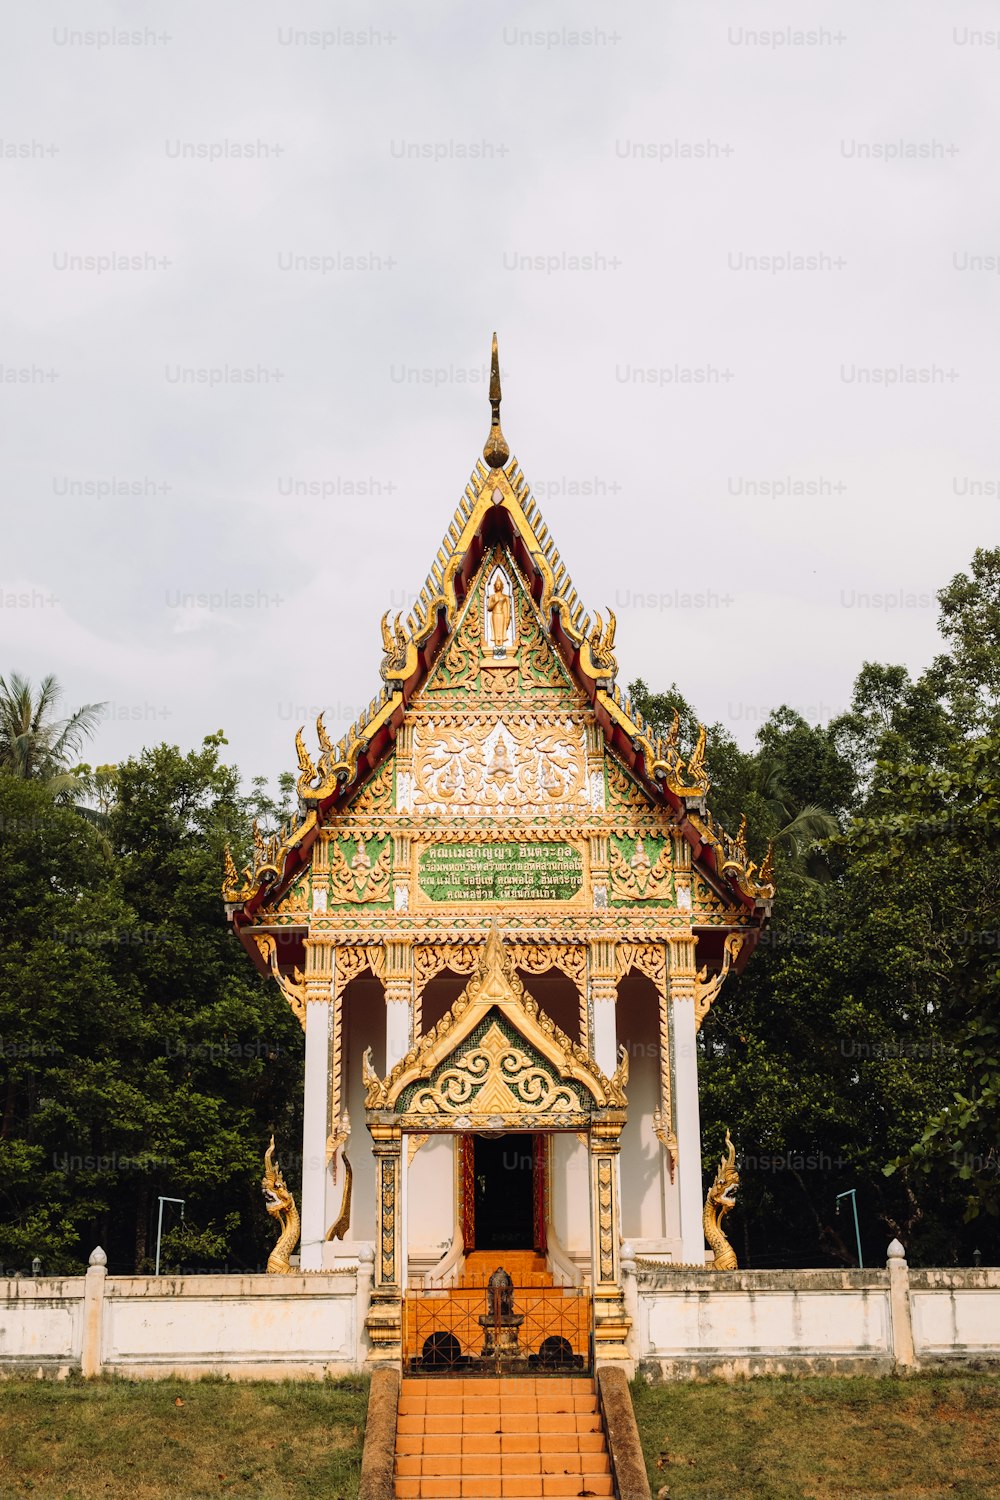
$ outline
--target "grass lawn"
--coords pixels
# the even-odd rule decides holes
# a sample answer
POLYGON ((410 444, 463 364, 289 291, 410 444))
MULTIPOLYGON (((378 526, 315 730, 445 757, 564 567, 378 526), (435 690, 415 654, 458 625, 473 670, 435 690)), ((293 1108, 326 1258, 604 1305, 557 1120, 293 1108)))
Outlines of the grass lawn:
POLYGON ((356 1496, 367 1404, 368 1380, 357 1378, 324 1383, 228 1382, 222 1380, 141 1382, 112 1379, 95 1382, 14 1380, 0 1381, 0 1497, 4 1500, 168 1500, 211 1500, 229 1496, 249 1500, 352 1500, 356 1496))
POLYGON ((740 1383, 633 1385, 633 1397, 654 1497, 665 1487, 670 1500, 933 1500, 989 1500, 1000 1495, 1000 1377, 987 1375, 922 1375, 902 1380, 891 1378, 762 1378, 740 1383))

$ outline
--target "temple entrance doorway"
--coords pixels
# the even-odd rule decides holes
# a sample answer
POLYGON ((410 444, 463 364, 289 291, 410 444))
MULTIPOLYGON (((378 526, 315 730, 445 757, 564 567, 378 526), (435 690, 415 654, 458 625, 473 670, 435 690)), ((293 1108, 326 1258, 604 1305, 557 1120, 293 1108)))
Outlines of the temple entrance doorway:
POLYGON ((462 1229, 466 1250, 488 1251, 513 1250, 544 1252, 546 1247, 545 1218, 546 1137, 542 1135, 520 1132, 495 1135, 469 1135, 462 1137, 462 1229))
POLYGON ((534 1183, 535 1161, 531 1134, 512 1133, 494 1137, 474 1137, 475 1209, 475 1247, 482 1250, 534 1249, 534 1183))

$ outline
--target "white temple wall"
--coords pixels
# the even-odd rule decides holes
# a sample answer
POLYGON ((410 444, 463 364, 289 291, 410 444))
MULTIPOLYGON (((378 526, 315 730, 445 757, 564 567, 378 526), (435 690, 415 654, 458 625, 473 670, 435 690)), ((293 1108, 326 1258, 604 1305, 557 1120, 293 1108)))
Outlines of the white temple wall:
POLYGON ((746 1374, 792 1370, 798 1361, 812 1360, 818 1369, 851 1368, 850 1362, 860 1362, 888 1371, 893 1365, 888 1284, 885 1273, 877 1273, 885 1285, 812 1287, 806 1282, 798 1288, 787 1274, 782 1285, 753 1286, 752 1282, 733 1290, 719 1288, 709 1292, 697 1287, 640 1289, 637 1350, 640 1367, 658 1368, 661 1375, 686 1378, 698 1375, 746 1374))
MULTIPOLYGON (((889 1270, 814 1270, 711 1273, 658 1268, 626 1258, 623 1263, 627 1307, 633 1320, 632 1351, 641 1373, 649 1379, 731 1377, 757 1373, 887 1373, 895 1368, 1000 1367, 1000 1268, 908 1270, 902 1261, 895 1262, 896 1290, 889 1270)), ((334 1274, 105 1277, 102 1266, 83 1277, 0 1280, 0 1374, 118 1373, 136 1378, 222 1374, 235 1378, 319 1378, 362 1368, 367 1350, 363 1326, 371 1287, 372 1264, 363 1251, 360 1261, 334 1274)))
POLYGON ((0 1280, 0 1369, 22 1368, 40 1373, 53 1373, 79 1366, 83 1323, 83 1277, 0 1280))
MULTIPOLYGON (((386 1033, 386 1008, 383 988, 376 980, 360 977, 349 985, 345 991, 342 1021, 343 1096, 349 1113, 352 1133, 346 1149, 353 1171, 351 1216, 344 1246, 373 1242, 375 1237, 375 1168, 371 1137, 365 1122, 365 1089, 362 1079, 362 1058, 367 1047, 371 1047, 374 1067, 379 1076, 384 1076, 386 1033)), ((327 1172, 327 1226, 339 1216, 344 1177, 339 1171, 336 1185, 327 1172)))
POLYGON ((551 1174, 549 1210, 550 1220, 560 1245, 576 1264, 589 1274, 591 1249, 589 1156, 587 1147, 573 1132, 557 1132, 551 1136, 550 1165, 551 1174))
POLYGON ((629 1058, 628 1119, 622 1132, 620 1157, 622 1234, 624 1240, 655 1242, 658 1248, 666 1248, 665 1241, 669 1235, 665 1199, 669 1182, 666 1155, 653 1130, 653 1116, 660 1102, 659 999, 654 985, 644 977, 630 972, 620 983, 617 1007, 617 1043, 627 1049, 629 1058))
POLYGON ((625 1259, 626 1302, 633 1316, 633 1355, 646 1378, 728 1378, 758 1374, 886 1373, 898 1369, 1000 1366, 1000 1269, 909 1270, 898 1245, 885 1270, 833 1270, 694 1272, 625 1259))
POLYGON ((364 1359, 363 1321, 371 1285, 371 1263, 333 1274, 106 1277, 103 1268, 86 1276, 0 1282, 0 1374, 66 1375, 73 1372, 116 1373, 136 1378, 222 1374, 235 1378, 319 1378, 356 1371, 364 1359))
POLYGON ((350 1371, 357 1363, 358 1315, 355 1278, 352 1274, 269 1277, 263 1287, 258 1278, 224 1278, 246 1284, 218 1289, 216 1277, 145 1278, 119 1278, 109 1282, 105 1301, 101 1364, 122 1374, 243 1373, 276 1368, 302 1377, 350 1371))
MULTIPOLYGON (((431 1135, 418 1150, 408 1168, 407 1191, 407 1254, 409 1265, 414 1272, 429 1269, 440 1261, 452 1245, 456 1229, 458 1137, 450 1134, 431 1135)), ((408 1137, 403 1138, 404 1162, 408 1148, 408 1137)))
POLYGON ((959 1278, 951 1271, 929 1270, 909 1272, 909 1295, 912 1317, 914 1348, 919 1359, 946 1361, 953 1359, 956 1353, 995 1359, 1000 1342, 1000 1271, 983 1269, 959 1278))

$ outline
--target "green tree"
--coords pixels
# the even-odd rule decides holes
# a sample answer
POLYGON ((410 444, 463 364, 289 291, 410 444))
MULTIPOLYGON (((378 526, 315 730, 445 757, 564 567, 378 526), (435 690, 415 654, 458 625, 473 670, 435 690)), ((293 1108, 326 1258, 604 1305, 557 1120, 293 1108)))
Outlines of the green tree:
POLYGON ((37 1253, 49 1272, 76 1270, 98 1238, 105 1239, 118 1181, 106 1144, 106 1083, 115 1071, 117 1040, 140 1004, 122 974, 117 961, 120 936, 134 925, 134 916, 122 899, 109 850, 95 830, 72 809, 56 803, 41 780, 27 780, 0 772, 0 1095, 3 1113, 0 1135, 0 1259, 9 1268, 24 1270, 37 1253))
POLYGON ((227 929, 219 896, 224 844, 238 848, 246 835, 248 809, 235 769, 220 764, 221 734, 208 737, 200 750, 183 756, 175 747, 160 745, 121 765, 108 829, 126 899, 143 918, 128 968, 143 997, 142 1024, 129 1040, 123 1077, 131 1091, 128 1113, 129 1141, 149 1152, 153 1165, 130 1183, 136 1266, 149 1259, 153 1209, 159 1192, 187 1199, 186 1255, 205 1264, 226 1257, 227 1248, 249 1260, 251 1245, 259 1258, 268 1234, 260 1211, 259 1180, 263 1147, 273 1128, 291 1160, 300 1134, 302 1033, 276 986, 259 976, 227 929))
POLYGON ((905 1147, 886 1169, 910 1182, 961 1184, 963 1220, 1000 1219, 1000 796, 1000 731, 976 739, 956 741, 942 771, 910 764, 885 769, 879 810, 854 824, 847 841, 855 860, 880 890, 899 930, 912 934, 905 954, 909 1010, 928 1019, 955 1059, 956 1076, 949 1093, 912 1126, 905 1147))
POLYGON ((974 735, 1000 728, 1000 548, 976 550, 969 574, 959 573, 937 594, 940 606, 939 631, 950 649, 936 657, 927 675, 928 682, 948 705, 953 723, 962 733, 974 735))
POLYGON ((878 762, 893 764, 905 758, 935 765, 945 753, 950 734, 948 715, 926 675, 914 682, 905 666, 864 662, 855 682, 851 709, 830 723, 830 734, 839 752, 852 767, 862 803, 877 781, 878 762))
POLYGON ((0 774, 0 1087, 4 1122, 0 1136, 0 1258, 23 1269, 35 1253, 52 1272, 78 1269, 95 1243, 104 1244, 112 1267, 125 1271, 151 1268, 158 1195, 186 1199, 185 1225, 165 1235, 165 1265, 261 1267, 273 1237, 259 1198, 263 1148, 273 1129, 283 1146, 282 1162, 293 1165, 301 1128, 302 1032, 275 986, 259 976, 225 926, 220 897, 223 844, 229 840, 239 856, 250 813, 235 770, 220 763, 221 734, 188 755, 164 744, 120 765, 103 835, 50 795, 42 784, 0 774))

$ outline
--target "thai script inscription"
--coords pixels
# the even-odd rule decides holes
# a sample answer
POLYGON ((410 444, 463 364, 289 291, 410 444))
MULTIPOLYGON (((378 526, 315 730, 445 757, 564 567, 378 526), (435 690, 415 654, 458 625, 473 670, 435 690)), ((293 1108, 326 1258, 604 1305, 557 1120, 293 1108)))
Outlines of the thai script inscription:
POLYGON ((473 845, 440 845, 426 850, 419 856, 418 877, 420 888, 429 900, 439 902, 473 902, 562 901, 571 899, 579 893, 584 879, 581 852, 566 843, 507 843, 489 846, 473 845))

